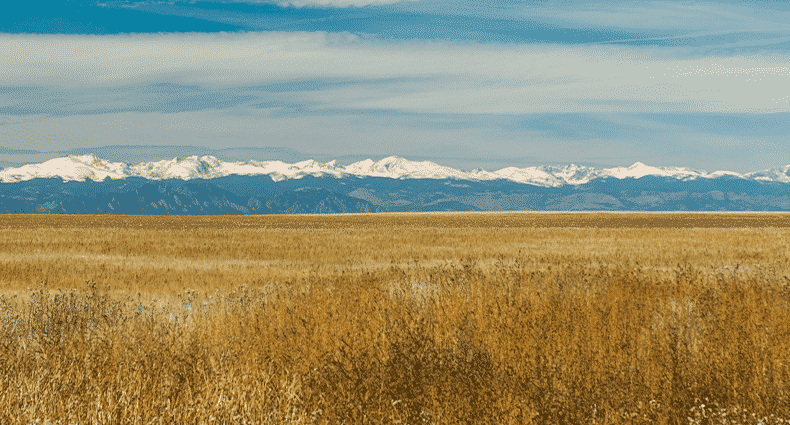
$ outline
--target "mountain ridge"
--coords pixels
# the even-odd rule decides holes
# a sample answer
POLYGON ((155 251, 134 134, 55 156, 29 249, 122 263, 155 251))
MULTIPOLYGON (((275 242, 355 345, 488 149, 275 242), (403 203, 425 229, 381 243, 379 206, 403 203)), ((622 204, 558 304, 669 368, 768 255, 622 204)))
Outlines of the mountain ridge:
POLYGON ((790 165, 742 174, 723 170, 712 172, 684 167, 657 167, 638 162, 626 167, 600 168, 574 165, 557 166, 507 167, 492 172, 481 169, 464 171, 440 165, 430 161, 413 161, 392 155, 376 162, 369 158, 343 167, 336 164, 336 160, 321 162, 311 159, 290 163, 279 160, 269 160, 223 161, 212 155, 178 157, 168 160, 146 161, 133 165, 127 163, 103 159, 94 154, 83 154, 55 158, 36 164, 28 164, 17 167, 8 167, 0 170, 0 182, 12 183, 40 178, 58 177, 66 181, 102 181, 107 178, 115 180, 139 176, 153 181, 176 178, 184 180, 217 178, 232 175, 269 175, 276 181, 300 179, 307 175, 318 176, 330 175, 336 177, 354 176, 367 177, 383 177, 395 179, 448 179, 479 181, 503 179, 525 184, 546 187, 556 187, 584 184, 599 178, 612 177, 619 179, 633 178, 637 179, 647 176, 669 177, 679 180, 691 180, 699 178, 713 179, 725 176, 758 181, 790 183, 790 165))
POLYGON ((230 162, 211 156, 193 156, 130 164, 105 160, 95 155, 86 154, 59 158, 0 171, 0 213, 208 215, 450 211, 508 211, 515 210, 548 211, 582 210, 597 211, 790 211, 790 166, 743 174, 721 171, 710 173, 683 167, 655 167, 638 162, 628 167, 596 168, 572 164, 563 166, 508 167, 492 172, 483 170, 461 171, 429 161, 411 161, 394 155, 378 161, 367 159, 344 166, 337 165, 336 161, 321 162, 311 159, 290 163, 278 160, 262 161, 253 160, 230 162))
POLYGON ((790 185, 778 182, 766 182, 725 176, 715 179, 682 180, 657 176, 621 179, 605 177, 582 184, 551 187, 527 185, 507 180, 460 181, 456 179, 394 179, 385 177, 331 176, 304 176, 300 179, 275 181, 270 175, 232 175, 210 179, 178 179, 150 180, 139 177, 103 181, 65 182, 59 178, 41 178, 0 185, 0 213, 122 214, 191 215, 392 212, 445 211, 677 211, 790 211, 790 185))

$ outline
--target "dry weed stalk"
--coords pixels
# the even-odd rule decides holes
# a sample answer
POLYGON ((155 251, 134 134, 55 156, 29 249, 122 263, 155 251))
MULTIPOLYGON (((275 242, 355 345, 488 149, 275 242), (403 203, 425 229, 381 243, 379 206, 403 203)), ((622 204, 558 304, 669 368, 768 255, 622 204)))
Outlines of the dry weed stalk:
POLYGON ((217 218, 212 228, 206 218, 184 219, 134 217, 120 224, 96 218, 70 217, 72 225, 0 223, 3 238, 0 247, 0 422, 9 424, 306 423, 390 424, 521 423, 786 423, 789 417, 790 337, 787 233, 786 229, 638 229, 517 226, 519 217, 502 216, 465 222, 463 216, 426 222, 360 217, 259 218, 257 226, 217 218), (324 230, 304 230, 305 225, 324 224, 324 230))

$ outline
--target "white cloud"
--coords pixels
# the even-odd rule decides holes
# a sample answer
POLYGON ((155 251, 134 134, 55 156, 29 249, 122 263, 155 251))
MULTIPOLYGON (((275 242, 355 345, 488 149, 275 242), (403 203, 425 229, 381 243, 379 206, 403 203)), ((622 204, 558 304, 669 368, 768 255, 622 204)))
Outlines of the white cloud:
POLYGON ((790 29, 790 13, 774 11, 770 14, 761 13, 752 5, 745 5, 652 1, 654 2, 605 2, 577 4, 567 7, 556 7, 552 5, 529 5, 511 9, 511 16, 524 16, 557 19, 587 26, 592 25, 596 26, 666 30, 680 29, 685 30, 704 30, 708 32, 720 30, 734 31, 741 30, 754 31, 785 30, 790 29))
POLYGON ((344 7, 358 7, 373 6, 398 3, 406 1, 419 1, 417 0, 280 0, 276 2, 281 6, 302 7, 335 7, 339 8, 344 7))
POLYGON ((53 88, 107 87, 167 81, 182 84, 193 84, 234 93, 232 88, 283 81, 341 79, 354 81, 393 79, 378 86, 343 86, 296 92, 302 101, 331 108, 400 110, 409 112, 518 114, 552 112, 718 112, 761 113, 790 111, 790 103, 775 100, 788 94, 776 88, 784 87, 790 68, 790 54, 693 58, 668 50, 612 46, 495 45, 425 41, 384 41, 347 34, 266 32, 258 33, 181 34, 97 36, 0 35, 0 49, 6 54, 0 76, 6 87, 45 86, 53 88))

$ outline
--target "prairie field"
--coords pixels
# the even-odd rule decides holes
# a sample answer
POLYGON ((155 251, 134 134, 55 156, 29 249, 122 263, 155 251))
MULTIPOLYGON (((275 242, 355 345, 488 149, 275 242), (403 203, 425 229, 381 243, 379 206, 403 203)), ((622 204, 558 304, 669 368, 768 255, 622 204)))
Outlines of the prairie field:
POLYGON ((391 214, 224 216, 0 215, 0 423, 5 424, 675 424, 790 424, 790 213, 409 213, 391 214))

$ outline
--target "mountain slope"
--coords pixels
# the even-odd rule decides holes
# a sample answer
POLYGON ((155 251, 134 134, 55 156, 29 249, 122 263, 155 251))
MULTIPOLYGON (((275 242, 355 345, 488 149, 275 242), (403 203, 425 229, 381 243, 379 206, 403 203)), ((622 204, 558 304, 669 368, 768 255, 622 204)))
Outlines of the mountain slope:
POLYGON ((371 159, 355 162, 344 167, 337 165, 336 161, 320 162, 310 159, 292 163, 277 160, 263 161, 253 160, 230 162, 208 155, 144 162, 134 165, 106 160, 90 154, 51 159, 39 164, 29 164, 14 168, 10 167, 0 171, 0 181, 9 183, 41 178, 59 177, 66 181, 101 181, 106 178, 121 179, 132 177, 141 177, 152 180, 180 179, 184 180, 209 179, 234 175, 269 175, 275 181, 298 179, 308 176, 330 176, 384 177, 395 179, 451 179, 481 181, 502 179, 539 186, 550 187, 585 184, 597 179, 609 177, 622 179, 652 176, 673 178, 679 180, 714 179, 726 176, 758 181, 790 183, 790 165, 783 167, 743 174, 726 171, 709 172, 681 167, 655 167, 638 162, 628 167, 599 169, 571 164, 567 166, 509 167, 492 172, 480 169, 467 172, 439 165, 429 161, 413 161, 393 156, 387 157, 375 162, 371 159))
POLYGON ((584 184, 547 187, 522 184, 507 180, 461 181, 454 179, 394 179, 383 177, 361 177, 307 176, 301 179, 274 182, 270 176, 232 176, 213 179, 182 180, 178 179, 152 180, 134 177, 123 180, 64 182, 59 179, 38 179, 0 185, 0 213, 133 214, 263 214, 374 212, 389 211, 560 210, 711 211, 765 211, 790 210, 790 184, 765 182, 729 177, 683 181, 668 177, 647 176, 639 179, 600 178, 584 184))
POLYGON ((29 181, 5 185, 0 192, 0 213, 113 214, 196 215, 316 213, 377 212, 377 207, 369 202, 320 188, 304 188, 286 191, 273 196, 258 195, 251 197, 240 196, 219 187, 206 180, 185 182, 176 180, 154 181, 139 179, 121 184, 107 180, 102 182, 64 183, 51 179, 37 179, 29 181))
POLYGON ((572 165, 563 167, 506 168, 492 173, 482 170, 463 172, 429 162, 412 162, 401 158, 389 157, 377 162, 361 161, 345 167, 309 160, 290 164, 279 161, 259 161, 227 162, 209 156, 156 161, 134 165, 107 161, 91 155, 55 159, 0 172, 0 213, 131 214, 268 214, 409 211, 585 210, 669 211, 790 211, 790 166, 746 174, 723 172, 710 173, 682 168, 652 167, 639 163, 626 167, 599 169, 572 165))

